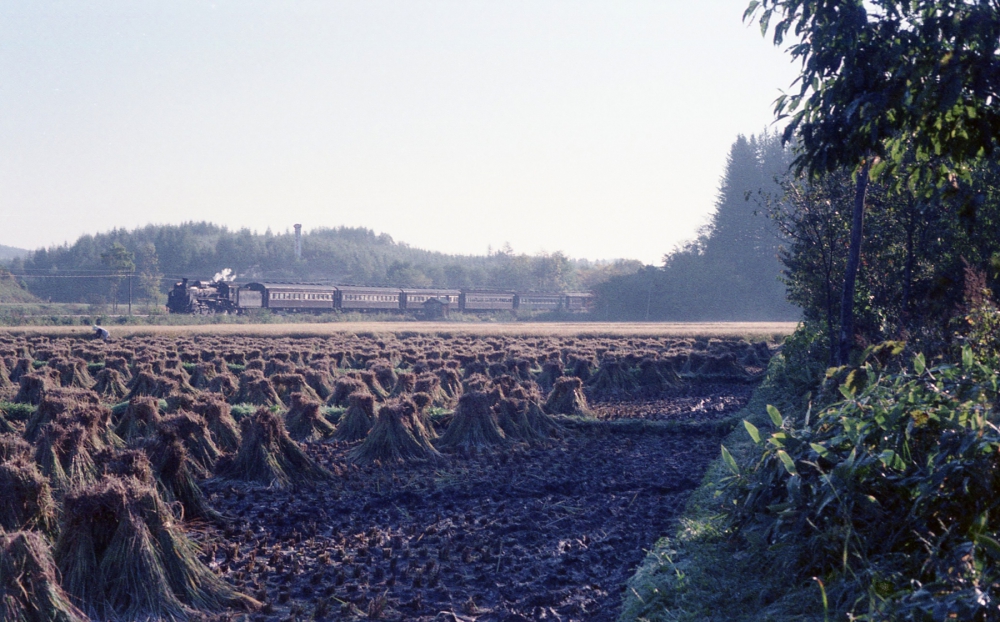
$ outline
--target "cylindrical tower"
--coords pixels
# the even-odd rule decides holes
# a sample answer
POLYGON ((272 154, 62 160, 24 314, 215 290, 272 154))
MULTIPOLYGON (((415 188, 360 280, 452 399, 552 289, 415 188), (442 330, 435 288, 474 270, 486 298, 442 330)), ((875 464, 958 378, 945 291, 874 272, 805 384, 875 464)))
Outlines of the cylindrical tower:
POLYGON ((301 232, 302 224, 294 224, 295 234, 295 254, 296 260, 301 260, 301 232))

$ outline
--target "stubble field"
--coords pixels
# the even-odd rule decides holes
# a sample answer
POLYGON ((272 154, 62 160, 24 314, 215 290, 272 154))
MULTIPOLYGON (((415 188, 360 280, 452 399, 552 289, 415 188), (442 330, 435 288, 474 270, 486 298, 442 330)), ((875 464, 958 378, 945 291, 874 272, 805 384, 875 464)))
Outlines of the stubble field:
POLYGON ((0 513, 6 557, 37 569, 29 579, 0 572, 3 593, 50 594, 48 599, 11 600, 7 607, 46 607, 72 618, 169 619, 614 620, 628 576, 679 513, 765 367, 781 328, 716 335, 649 332, 649 325, 582 330, 551 326, 485 332, 478 326, 392 333, 380 322, 377 333, 358 328, 305 336, 282 324, 283 333, 217 335, 192 332, 121 335, 108 344, 57 333, 0 333, 0 483, 17 492, 12 512, 0 513), (767 336, 754 342, 731 334, 767 336))

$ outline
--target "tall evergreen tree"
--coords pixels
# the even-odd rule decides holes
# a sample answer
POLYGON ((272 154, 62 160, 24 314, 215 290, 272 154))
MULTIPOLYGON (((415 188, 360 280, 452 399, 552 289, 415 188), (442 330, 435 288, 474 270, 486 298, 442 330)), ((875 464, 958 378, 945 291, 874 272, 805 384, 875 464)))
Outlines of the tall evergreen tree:
POLYGON ((663 269, 653 268, 611 279, 597 288, 599 313, 610 319, 653 320, 758 320, 795 318, 799 314, 785 299, 784 285, 779 280, 781 265, 778 258, 781 241, 780 232, 767 217, 766 197, 782 192, 777 180, 787 171, 791 156, 776 136, 765 133, 759 136, 738 136, 731 148, 720 184, 715 210, 698 236, 665 256, 663 269))

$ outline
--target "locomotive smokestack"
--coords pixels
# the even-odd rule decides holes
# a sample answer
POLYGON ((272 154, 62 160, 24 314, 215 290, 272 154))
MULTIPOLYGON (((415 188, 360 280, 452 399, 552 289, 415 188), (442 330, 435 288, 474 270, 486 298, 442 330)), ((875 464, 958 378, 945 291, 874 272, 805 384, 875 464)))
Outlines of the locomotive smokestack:
POLYGON ((296 260, 301 260, 301 224, 294 224, 295 234, 295 254, 296 260))

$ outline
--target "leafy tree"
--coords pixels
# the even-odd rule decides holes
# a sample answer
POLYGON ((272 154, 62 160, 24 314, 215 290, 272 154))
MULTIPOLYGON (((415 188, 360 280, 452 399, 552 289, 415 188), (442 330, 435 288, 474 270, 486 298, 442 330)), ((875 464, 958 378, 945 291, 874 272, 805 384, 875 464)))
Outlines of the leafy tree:
POLYGON ((113 312, 117 313, 119 288, 123 278, 131 276, 135 269, 135 255, 118 242, 114 242, 108 250, 101 254, 101 261, 112 272, 109 278, 113 312))
POLYGON ((136 256, 136 261, 138 273, 138 299, 149 301, 158 301, 161 296, 160 286, 163 276, 160 270, 156 247, 148 241, 139 246, 136 256))
POLYGON ((931 188, 926 182, 953 183, 957 174, 967 178, 966 164, 993 152, 1000 121, 998 42, 1000 38, 1000 17, 993 2, 953 0, 752 0, 745 13, 745 19, 757 19, 765 34, 776 16, 774 43, 780 46, 789 34, 798 39, 788 50, 802 65, 797 91, 780 97, 775 108, 779 119, 788 118, 783 140, 795 139, 800 148, 795 163, 798 170, 815 174, 847 167, 857 171, 850 240, 840 311, 839 361, 846 362, 854 335, 855 283, 860 262, 866 192, 869 176, 886 169, 908 179, 911 188, 931 188))

